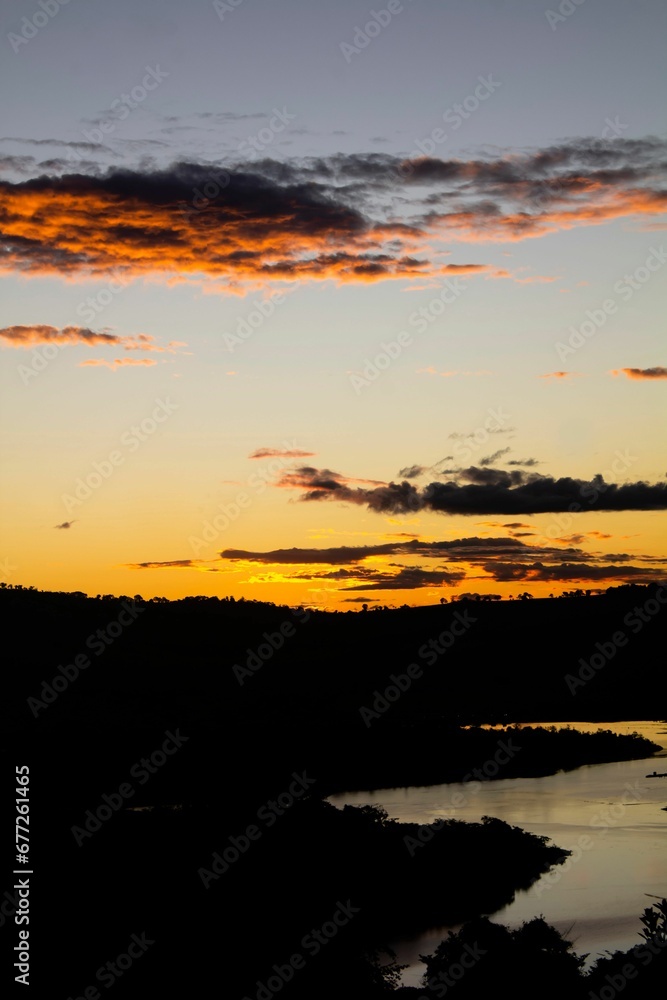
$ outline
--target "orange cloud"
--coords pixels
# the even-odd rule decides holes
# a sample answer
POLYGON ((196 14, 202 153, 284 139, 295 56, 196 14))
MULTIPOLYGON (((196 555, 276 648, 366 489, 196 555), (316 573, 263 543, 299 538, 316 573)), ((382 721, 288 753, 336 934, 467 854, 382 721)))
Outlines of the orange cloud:
MULTIPOLYGON (((209 178, 210 166, 181 162, 163 171, 110 170, 104 175, 39 176, 19 183, 0 182, 1 269, 31 275, 57 275, 72 279, 114 274, 119 278, 158 276, 165 280, 206 282, 209 289, 236 293, 278 281, 334 280, 340 282, 373 282, 390 279, 427 281, 451 275, 513 278, 509 272, 486 263, 438 264, 432 236, 479 242, 514 241, 623 218, 656 216, 667 208, 667 192, 659 177, 664 167, 664 142, 650 138, 607 143, 603 149, 595 139, 578 139, 552 148, 482 160, 444 160, 424 158, 410 163, 408 177, 399 158, 362 154, 281 163, 280 181, 259 163, 243 164, 229 174, 229 182, 213 199, 202 198, 200 188, 209 178), (338 179, 350 177, 356 186, 354 208, 338 179), (424 185, 431 188, 426 200, 421 196, 424 185), (410 202, 414 184, 421 188, 410 202)), ((555 276, 531 276, 515 279, 522 283, 557 280, 555 276)))
POLYGON ((310 278, 362 282, 419 276, 430 270, 430 264, 411 255, 419 241, 419 233, 404 224, 373 223, 354 210, 306 190, 285 189, 260 178, 241 177, 215 202, 198 212, 188 209, 196 186, 176 176, 132 174, 95 178, 72 175, 56 179, 45 177, 19 184, 0 183, 4 203, 0 216, 4 247, 0 267, 33 275, 98 276, 113 272, 133 277, 154 274, 228 279, 231 283, 310 278))
POLYGON ((504 211, 496 205, 494 211, 483 212, 466 210, 431 217, 430 221, 433 229, 450 233, 460 241, 471 242, 504 241, 519 241, 529 238, 537 238, 584 225, 601 225, 618 219, 647 215, 658 215, 667 211, 667 192, 638 189, 626 191, 607 191, 602 183, 591 183, 586 192, 587 200, 573 208, 553 209, 535 212, 517 211, 504 211))
POLYGON ((98 367, 102 366, 110 368, 112 370, 116 370, 121 367, 150 366, 158 365, 156 361, 151 359, 141 359, 117 358, 112 360, 102 359, 89 359, 81 362, 78 367, 98 367))
POLYGON ((613 370, 609 373, 616 376, 623 374, 628 378, 632 380, 646 380, 667 379, 667 367, 652 367, 647 369, 631 368, 623 368, 619 370, 613 370))
POLYGON ((75 344, 80 343, 113 346, 117 346, 121 339, 106 331, 96 332, 86 328, 75 326, 69 326, 61 329, 48 325, 36 324, 34 325, 19 325, 11 326, 0 329, 0 341, 3 345, 15 348, 31 349, 36 346, 53 343, 60 345, 75 344))
POLYGON ((565 379, 578 376, 581 374, 576 372, 558 371, 553 372, 538 376, 538 377, 544 379, 565 379))
POLYGON ((317 454, 315 453, 295 448, 287 449, 280 449, 264 447, 256 450, 247 457, 253 459, 259 459, 269 457, 281 457, 292 458, 313 457, 317 454))
MULTIPOLYGON (((439 273, 444 274, 473 274, 483 272, 494 271, 495 269, 489 265, 479 264, 449 264, 439 268, 439 273)), ((508 274, 508 271, 498 272, 504 276, 508 274)))
POLYGON ((52 344, 63 346, 80 344, 117 347, 130 351, 134 350, 164 353, 178 353, 178 348, 187 346, 186 342, 178 341, 171 341, 165 346, 159 346, 151 335, 142 334, 123 336, 110 333, 107 329, 96 332, 84 327, 72 326, 60 328, 42 324, 33 325, 16 325, 0 329, 0 341, 3 345, 15 348, 30 349, 41 345, 52 344))

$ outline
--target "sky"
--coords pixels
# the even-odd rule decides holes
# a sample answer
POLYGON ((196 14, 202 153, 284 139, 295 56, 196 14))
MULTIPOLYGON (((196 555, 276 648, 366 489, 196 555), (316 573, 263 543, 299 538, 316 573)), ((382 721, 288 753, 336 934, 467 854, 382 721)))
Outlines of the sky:
POLYGON ((196 2, 19 0, 2 5, 0 84, 4 95, 0 141, 2 472, 0 575, 4 582, 53 590, 169 597, 204 594, 344 610, 376 605, 429 604, 470 593, 543 596, 667 578, 665 424, 667 369, 663 319, 667 276, 665 90, 667 9, 661 0, 566 0, 549 8, 542 0, 348 0, 320 6, 301 0, 196 2))

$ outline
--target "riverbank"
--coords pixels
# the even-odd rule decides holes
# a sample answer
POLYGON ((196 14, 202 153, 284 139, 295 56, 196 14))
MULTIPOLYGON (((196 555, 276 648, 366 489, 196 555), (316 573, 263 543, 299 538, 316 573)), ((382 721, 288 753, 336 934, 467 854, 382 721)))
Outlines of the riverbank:
MULTIPOLYGON (((587 766, 545 777, 523 778, 416 788, 358 792, 331 799, 337 806, 371 804, 383 808, 396 819, 424 824, 447 815, 473 823, 487 814, 551 840, 572 853, 564 863, 543 876, 527 890, 519 890, 511 903, 497 911, 479 911, 492 915, 493 922, 516 928, 542 913, 549 924, 574 942, 574 949, 578 955, 588 954, 587 968, 606 950, 625 950, 637 943, 642 910, 651 902, 650 896, 664 895, 667 888, 667 858, 664 848, 665 824, 663 783, 644 778, 653 769, 650 758, 587 766)), ((459 925, 450 924, 392 941, 399 962, 410 966, 402 980, 415 986, 424 970, 418 956, 432 953, 449 931, 455 931, 459 925)), ((641 725, 642 731, 662 746, 667 742, 664 723, 616 723, 623 730, 641 725)))
POLYGON ((638 733, 619 734, 603 727, 588 732, 569 727, 519 725, 507 727, 449 727, 432 725, 397 727, 376 735, 372 745, 358 738, 354 754, 346 754, 354 760, 353 768, 339 760, 322 760, 318 770, 329 795, 345 792, 387 788, 440 785, 457 782, 480 782, 522 777, 541 777, 588 765, 649 758, 663 749, 661 745, 638 733))

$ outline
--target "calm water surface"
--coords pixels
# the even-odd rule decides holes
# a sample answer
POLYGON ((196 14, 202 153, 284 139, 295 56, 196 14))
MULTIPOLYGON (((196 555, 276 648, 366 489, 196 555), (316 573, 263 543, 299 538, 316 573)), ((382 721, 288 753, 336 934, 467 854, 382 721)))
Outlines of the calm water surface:
MULTIPOLYGON (((493 816, 538 835, 547 836, 557 845, 576 852, 564 869, 558 865, 527 891, 519 891, 511 904, 493 914, 493 921, 514 927, 540 914, 574 943, 574 951, 590 954, 589 963, 607 950, 626 949, 639 943, 640 913, 658 897, 667 897, 667 811, 667 779, 646 779, 647 773, 667 771, 667 724, 663 722, 571 723, 581 730, 609 729, 619 733, 638 732, 661 745, 663 758, 587 766, 543 778, 522 778, 485 782, 475 795, 471 783, 392 789, 332 796, 331 801, 337 806, 371 804, 384 807, 392 819, 425 824, 442 817, 478 822, 483 815, 493 816), (457 791, 466 797, 465 804, 454 810, 450 801, 457 791), (576 848, 583 836, 587 849, 576 848)), ((418 985, 424 967, 418 955, 431 953, 452 927, 432 929, 416 938, 391 943, 400 963, 410 965, 402 977, 405 985, 418 985)), ((520 745, 519 735, 512 739, 520 745)))

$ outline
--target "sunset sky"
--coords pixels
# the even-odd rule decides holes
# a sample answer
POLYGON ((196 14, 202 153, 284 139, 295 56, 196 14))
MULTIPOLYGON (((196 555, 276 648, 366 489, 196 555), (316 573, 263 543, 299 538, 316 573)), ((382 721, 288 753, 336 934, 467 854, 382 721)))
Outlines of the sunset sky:
POLYGON ((0 144, 0 348, 3 408, 1 577, 6 582, 45 589, 171 597, 206 593, 346 610, 368 604, 429 604, 467 592, 544 595, 667 578, 665 419, 667 368, 664 320, 667 277, 665 91, 666 5, 660 0, 593 0, 549 6, 545 0, 343 0, 325 5, 300 0, 205 2, 19 0, 2 8, 2 134, 0 144))

